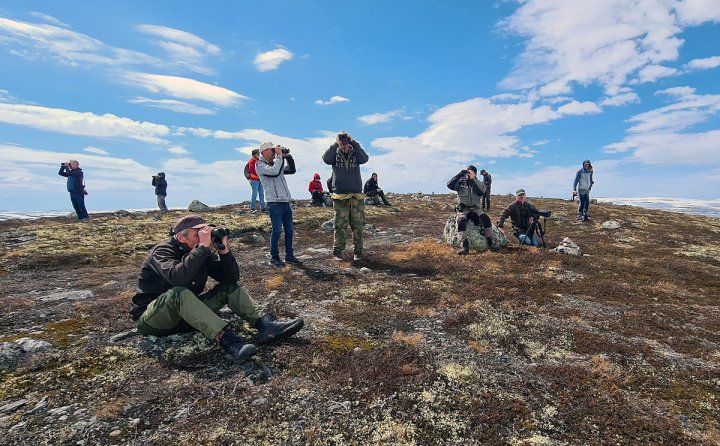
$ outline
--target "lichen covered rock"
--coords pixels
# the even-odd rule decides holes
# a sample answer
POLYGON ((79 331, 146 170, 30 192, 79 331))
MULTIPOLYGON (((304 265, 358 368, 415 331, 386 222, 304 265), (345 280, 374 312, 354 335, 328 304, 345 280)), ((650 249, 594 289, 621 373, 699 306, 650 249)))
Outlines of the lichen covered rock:
MULTIPOLYGON (((488 250, 487 240, 485 236, 483 228, 476 227, 473 222, 468 219, 466 230, 470 245, 470 250, 483 251, 488 250)), ((457 214, 449 216, 444 227, 443 240, 451 246, 459 247, 460 243, 457 228, 457 214)), ((492 239, 494 244, 501 247, 505 247, 509 242, 503 231, 493 224, 492 227, 493 232, 492 239)))

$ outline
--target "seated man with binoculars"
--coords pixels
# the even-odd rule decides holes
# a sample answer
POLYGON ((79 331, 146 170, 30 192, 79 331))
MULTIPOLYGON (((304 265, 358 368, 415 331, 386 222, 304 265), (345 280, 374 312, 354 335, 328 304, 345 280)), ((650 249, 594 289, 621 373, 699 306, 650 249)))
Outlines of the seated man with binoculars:
POLYGON ((170 232, 171 237, 153 247, 143 262, 137 284, 137 293, 132 299, 131 313, 140 334, 161 336, 198 330, 207 338, 216 342, 236 361, 241 362, 258 352, 253 344, 246 343, 227 327, 227 323, 216 314, 223 306, 228 305, 232 311, 258 330, 258 344, 264 344, 286 338, 298 332, 304 325, 303 319, 296 319, 285 322, 277 322, 272 314, 262 315, 259 306, 238 283, 240 275, 237 262, 227 245, 229 230, 208 224, 201 216, 189 215, 178 220, 170 232), (204 292, 208 276, 220 283, 208 291, 204 292))
POLYGON ((514 234, 522 244, 532 245, 537 247, 544 246, 544 231, 539 221, 539 217, 551 217, 551 211, 539 211, 536 207, 526 200, 526 193, 524 189, 518 189, 516 193, 516 201, 510 204, 504 209, 496 223, 498 227, 502 228, 505 220, 510 216, 514 234))
POLYGON ((484 183, 477 178, 477 168, 471 165, 454 176, 447 184, 448 188, 457 192, 458 205, 456 206, 457 216, 457 229, 461 244, 461 249, 457 254, 466 255, 469 253, 469 242, 466 231, 467 220, 470 219, 476 226, 480 226, 481 221, 484 229, 484 234, 487 240, 488 248, 492 250, 498 250, 501 248, 492 240, 492 224, 489 217, 481 210, 481 200, 485 193, 486 187, 484 183))

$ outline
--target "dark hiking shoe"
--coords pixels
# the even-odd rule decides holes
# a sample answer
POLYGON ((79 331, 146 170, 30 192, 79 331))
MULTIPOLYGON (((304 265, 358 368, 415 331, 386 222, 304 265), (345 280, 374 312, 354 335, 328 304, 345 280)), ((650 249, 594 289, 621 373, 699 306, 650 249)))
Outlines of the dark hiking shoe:
POLYGON ((586 215, 583 219, 583 221, 588 222, 590 221, 589 217, 587 216, 586 215))
POLYGON ((241 363, 245 361, 255 354, 258 350, 254 345, 243 342, 235 333, 229 330, 224 330, 218 342, 219 344, 235 362, 241 363))
POLYGON ((342 251, 336 250, 334 250, 333 253, 333 260, 337 261, 341 261, 343 260, 342 255, 342 251))
POLYGON ((303 263, 302 261, 293 256, 286 256, 285 261, 285 263, 287 263, 295 265, 302 265, 303 263))
POLYGON ((264 315, 256 322, 255 327, 258 331, 258 343, 263 344, 288 338, 298 332, 304 325, 304 320, 301 318, 291 320, 284 322, 277 322, 274 315, 269 314, 264 315))
POLYGON ((362 257, 362 252, 360 251, 355 251, 353 257, 353 261, 358 262, 363 260, 362 257))
POLYGON ((276 267, 280 267, 284 266, 284 264, 280 258, 278 257, 272 257, 269 263, 274 266, 276 267))
POLYGON ((462 247, 463 248, 459 251, 458 252, 459 255, 468 255, 469 253, 469 240, 465 239, 466 240, 463 240, 461 245, 462 247))

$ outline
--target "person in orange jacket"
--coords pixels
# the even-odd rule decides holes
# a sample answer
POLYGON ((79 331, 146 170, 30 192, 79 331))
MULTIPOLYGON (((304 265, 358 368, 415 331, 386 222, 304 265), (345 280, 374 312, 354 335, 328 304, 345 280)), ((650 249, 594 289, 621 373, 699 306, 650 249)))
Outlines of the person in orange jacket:
POLYGON ((312 205, 317 206, 324 206, 323 194, 323 190, 322 183, 320 180, 320 176, 318 173, 314 173, 314 178, 309 184, 308 190, 311 194, 312 198, 312 205))

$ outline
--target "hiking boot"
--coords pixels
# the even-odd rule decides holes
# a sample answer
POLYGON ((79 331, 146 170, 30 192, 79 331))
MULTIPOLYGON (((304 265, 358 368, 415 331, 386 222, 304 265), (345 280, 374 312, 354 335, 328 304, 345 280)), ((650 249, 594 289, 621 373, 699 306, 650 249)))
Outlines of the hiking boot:
POLYGON ((457 253, 460 255, 468 255, 469 253, 469 241, 470 240, 466 239, 461 242, 462 249, 457 253))
POLYGON ((277 256, 273 256, 275 257, 272 257, 269 263, 274 266, 276 267, 280 267, 284 266, 284 264, 281 259, 277 256))
POLYGON ((294 265, 298 265, 298 266, 303 264, 303 262, 295 257, 291 255, 292 256, 286 256, 285 259, 285 263, 293 264, 294 265))
POLYGON ((333 260, 337 261, 341 261, 343 260, 342 256, 342 252, 338 250, 334 250, 333 253, 333 260))
POLYGON ((585 217, 584 215, 583 221, 588 222, 590 221, 589 217, 586 215, 585 217))
POLYGON ((229 355, 234 361, 240 363, 245 361, 255 354, 258 350, 253 344, 245 343, 233 332, 229 330, 222 330, 218 343, 229 355))
POLYGON ((277 322, 274 315, 270 314, 265 314, 255 322, 255 327, 258 331, 258 344, 266 344, 270 342, 277 341, 287 338, 293 335, 303 328, 304 324, 304 320, 301 318, 294 319, 286 322, 277 322))

